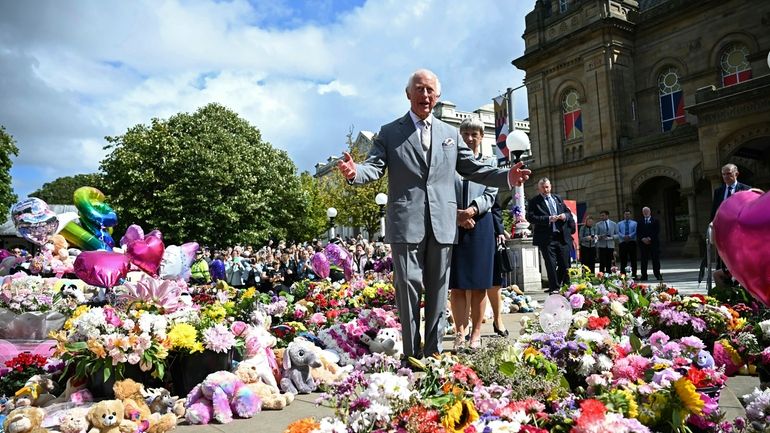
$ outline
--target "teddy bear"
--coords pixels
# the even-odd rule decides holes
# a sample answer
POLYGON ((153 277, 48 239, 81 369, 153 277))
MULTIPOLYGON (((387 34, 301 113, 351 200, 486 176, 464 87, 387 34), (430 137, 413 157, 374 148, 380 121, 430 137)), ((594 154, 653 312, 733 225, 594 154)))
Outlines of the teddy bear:
MULTIPOLYGON (((263 378, 265 372, 259 370, 264 367, 259 363, 250 360, 246 360, 238 364, 234 372, 260 399, 262 403, 262 409, 275 410, 281 410, 291 403, 294 399, 294 395, 290 393, 281 393, 278 387, 264 382, 263 378)), ((269 376, 272 377, 272 372, 268 371, 269 376)))
POLYGON ((701 349, 697 355, 694 361, 697 366, 702 369, 711 368, 715 368, 715 361, 712 355, 706 350, 701 349))
POLYGON ((144 386, 131 379, 125 379, 114 383, 113 388, 115 397, 123 402, 124 406, 124 418, 135 422, 141 431, 149 433, 162 433, 174 429, 177 423, 177 418, 174 414, 168 413, 162 415, 152 412, 146 402, 143 395, 144 386))
POLYGON ((310 368, 317 368, 323 366, 317 354, 308 344, 298 341, 292 341, 284 351, 282 363, 283 369, 280 385, 283 392, 289 392, 293 394, 307 394, 313 392, 317 389, 317 384, 311 375, 310 368))
POLYGON ((76 407, 66 411, 59 418, 59 431, 62 433, 86 433, 88 430, 89 424, 86 418, 88 412, 88 408, 76 407))
POLYGON ((190 424, 207 424, 212 418, 221 423, 231 422, 234 414, 241 418, 250 418, 261 410, 262 403, 257 395, 233 373, 225 371, 220 371, 208 375, 204 381, 194 387, 187 396, 185 405, 186 409, 185 418, 190 424))
POLYGON ((400 358, 402 354, 401 334, 400 331, 394 328, 383 328, 378 331, 377 335, 373 338, 366 334, 362 334, 360 338, 363 343, 367 345, 372 353, 382 353, 393 357, 400 358))
POLYGON ((22 407, 15 409, 9 413, 3 423, 3 431, 6 433, 46 433, 49 431, 41 426, 45 416, 45 410, 35 407, 22 407))
POLYGON ((86 415, 86 420, 90 426, 88 433, 130 433, 138 431, 138 424, 124 418, 124 413, 125 409, 123 403, 118 400, 104 400, 88 408, 86 415))
POLYGON ((29 378, 23 387, 16 392, 14 398, 15 407, 32 406, 41 407, 45 406, 48 402, 54 400, 55 396, 51 393, 56 387, 55 383, 46 375, 37 374, 29 378))

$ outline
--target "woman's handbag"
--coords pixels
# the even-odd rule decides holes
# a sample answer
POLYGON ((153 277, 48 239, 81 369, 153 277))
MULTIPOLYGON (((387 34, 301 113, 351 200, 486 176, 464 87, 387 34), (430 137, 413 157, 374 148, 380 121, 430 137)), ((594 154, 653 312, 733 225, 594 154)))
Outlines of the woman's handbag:
POLYGON ((496 253, 501 272, 506 273, 514 271, 516 267, 515 260, 515 255, 513 249, 509 248, 505 243, 499 243, 496 253))

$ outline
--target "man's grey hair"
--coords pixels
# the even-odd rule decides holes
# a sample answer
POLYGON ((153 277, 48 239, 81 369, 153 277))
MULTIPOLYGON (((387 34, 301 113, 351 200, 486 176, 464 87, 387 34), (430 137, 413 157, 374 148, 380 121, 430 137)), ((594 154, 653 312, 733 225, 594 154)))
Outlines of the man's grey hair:
POLYGON ((728 170, 731 172, 738 172, 738 168, 735 164, 729 163, 727 164, 726 164, 722 167, 722 171, 728 170))
POLYGON ((484 124, 479 117, 475 116, 471 116, 464 119, 460 124, 459 129, 461 132, 466 131, 479 131, 483 135, 485 128, 484 124))
POLYGON ((416 76, 424 74, 429 76, 436 80, 436 88, 435 90, 440 97, 441 93, 441 84, 439 79, 435 73, 427 69, 418 69, 410 75, 405 89, 408 93, 412 87, 414 83, 416 76))
POLYGON ((544 177, 540 179, 539 178, 538 183, 537 181, 538 186, 545 183, 551 183, 549 179, 550 178, 544 177))

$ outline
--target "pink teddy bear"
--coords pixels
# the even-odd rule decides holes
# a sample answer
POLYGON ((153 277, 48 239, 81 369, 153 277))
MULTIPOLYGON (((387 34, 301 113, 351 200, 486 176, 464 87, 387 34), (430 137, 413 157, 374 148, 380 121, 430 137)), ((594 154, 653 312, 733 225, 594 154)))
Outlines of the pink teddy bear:
POLYGON ((241 418, 250 418, 261 410, 262 403, 257 395, 234 374, 226 371, 220 371, 208 375, 204 381, 193 388, 187 396, 185 405, 186 409, 185 418, 191 424, 208 424, 212 418, 221 423, 229 423, 233 418, 234 414, 241 418))

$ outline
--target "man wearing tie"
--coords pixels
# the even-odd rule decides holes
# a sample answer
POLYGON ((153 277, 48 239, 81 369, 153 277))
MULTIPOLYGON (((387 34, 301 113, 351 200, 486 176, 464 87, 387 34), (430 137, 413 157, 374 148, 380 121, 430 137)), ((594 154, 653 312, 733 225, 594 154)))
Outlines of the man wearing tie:
POLYGON ((618 224, 619 238, 619 252, 621 264, 621 273, 625 274, 630 262, 633 278, 637 278, 636 249, 637 227, 637 222, 631 219, 631 210, 624 210, 624 220, 618 224))
POLYGON ((745 184, 738 182, 737 178, 739 174, 738 167, 730 162, 722 167, 721 171, 722 179, 724 184, 714 190, 713 201, 711 213, 711 220, 713 221, 717 211, 722 202, 734 194, 739 191, 748 191, 751 187, 745 184))
POLYGON ((660 271, 659 232, 660 228, 659 221, 651 216, 651 211, 649 207, 642 207, 643 216, 638 225, 637 235, 640 241, 639 246, 641 258, 641 280, 645 282, 648 278, 648 260, 652 260, 653 273, 657 280, 661 282, 662 278, 660 271))
POLYGON ((437 76, 429 70, 421 69, 410 75, 405 91, 411 107, 405 115, 382 127, 375 139, 366 161, 357 165, 347 151, 337 167, 350 184, 361 184, 379 179, 389 170, 385 241, 392 246, 396 303, 402 328, 404 356, 417 358, 441 352, 441 339, 445 327, 449 277, 453 243, 457 232, 457 225, 473 218, 476 212, 472 209, 458 221, 455 181, 456 172, 475 183, 501 188, 511 188, 527 180, 530 172, 519 163, 509 169, 499 169, 478 161, 460 137, 458 129, 434 117, 432 111, 441 93, 441 86, 437 76), (425 343, 423 348, 420 330, 420 309, 423 293, 425 297, 425 343))
POLYGON ((613 261, 615 241, 617 234, 617 226, 615 222, 609 219, 609 212, 605 210, 600 212, 600 217, 601 221, 597 224, 597 246, 599 257, 599 271, 607 274, 611 272, 612 263, 613 261))
POLYGON ((568 271, 570 264, 570 248, 572 244, 572 234, 575 230, 575 223, 571 213, 559 196, 551 193, 551 184, 548 178, 543 178, 538 181, 539 194, 531 199, 528 204, 526 219, 534 225, 533 244, 538 247, 544 260, 547 273, 550 294, 557 293, 562 284, 569 282, 568 271))

